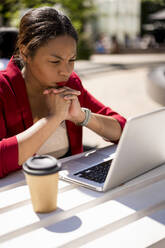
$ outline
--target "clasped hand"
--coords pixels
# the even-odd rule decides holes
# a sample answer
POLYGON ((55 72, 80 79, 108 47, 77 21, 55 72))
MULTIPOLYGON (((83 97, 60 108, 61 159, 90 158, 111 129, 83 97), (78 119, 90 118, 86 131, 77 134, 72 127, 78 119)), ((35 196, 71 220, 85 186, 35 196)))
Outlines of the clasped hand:
POLYGON ((53 88, 47 89, 42 93, 46 96, 46 100, 50 114, 51 115, 56 115, 61 121, 68 120, 69 120, 75 123, 75 124, 78 123, 82 122, 84 119, 85 118, 84 113, 81 109, 80 103, 79 102, 78 97, 81 93, 81 92, 71 88, 64 86, 65 87, 57 88, 53 88))

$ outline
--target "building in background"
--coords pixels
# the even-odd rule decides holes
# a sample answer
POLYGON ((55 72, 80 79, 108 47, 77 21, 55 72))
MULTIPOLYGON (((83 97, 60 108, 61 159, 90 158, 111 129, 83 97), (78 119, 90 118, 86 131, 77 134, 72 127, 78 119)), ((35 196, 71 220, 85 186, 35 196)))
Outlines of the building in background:
MULTIPOLYGON (((104 35, 104 39, 109 39, 114 40, 114 38, 121 44, 125 46, 136 46, 136 41, 138 38, 140 33, 140 29, 141 1, 139 0, 95 0, 97 11, 96 19, 92 26, 93 26, 93 32, 96 37, 95 38, 98 42, 101 38, 101 42, 102 41, 104 35)), ((105 41, 103 40, 103 42, 107 42, 105 41)))

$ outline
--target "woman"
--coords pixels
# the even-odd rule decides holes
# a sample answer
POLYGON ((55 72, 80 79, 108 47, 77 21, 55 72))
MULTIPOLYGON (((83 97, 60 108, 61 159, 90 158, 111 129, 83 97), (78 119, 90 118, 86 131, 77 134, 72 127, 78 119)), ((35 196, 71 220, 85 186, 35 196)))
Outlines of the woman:
POLYGON ((95 99, 88 91, 84 89, 79 78, 73 70, 76 57, 77 43, 78 39, 77 34, 69 19, 65 16, 57 12, 54 8, 46 7, 34 9, 28 11, 21 20, 16 52, 10 61, 6 70, 1 72, 0 77, 0 178, 13 171, 20 169, 22 164, 31 156, 35 154, 52 153, 58 158, 66 155, 79 153, 83 151, 82 146, 82 126, 86 126, 103 137, 113 142, 118 142, 126 120, 121 116, 95 99))

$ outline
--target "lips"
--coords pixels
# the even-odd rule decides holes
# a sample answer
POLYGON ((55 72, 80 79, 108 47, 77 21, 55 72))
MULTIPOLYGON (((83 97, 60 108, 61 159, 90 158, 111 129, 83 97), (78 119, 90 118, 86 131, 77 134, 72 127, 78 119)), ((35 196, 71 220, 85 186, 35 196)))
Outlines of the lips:
POLYGON ((64 82, 60 82, 56 83, 58 87, 62 87, 66 85, 67 83, 67 81, 62 81, 64 82))

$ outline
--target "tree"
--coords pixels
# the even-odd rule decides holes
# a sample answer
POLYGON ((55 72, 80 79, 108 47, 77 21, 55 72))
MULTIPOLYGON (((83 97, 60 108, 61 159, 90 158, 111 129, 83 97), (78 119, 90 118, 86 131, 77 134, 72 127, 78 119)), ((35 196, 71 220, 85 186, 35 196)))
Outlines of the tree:
POLYGON ((84 27, 88 19, 92 17, 94 12, 93 13, 94 7, 93 0, 75 0, 77 1, 69 0, 19 0, 1 0, 0 7, 0 14, 2 17, 2 24, 4 25, 9 24, 9 23, 12 19, 15 13, 24 8, 34 8, 47 5, 48 6, 52 6, 56 4, 60 4, 67 14, 71 18, 73 23, 77 29, 79 33, 83 32, 84 31, 84 27))
POLYGON ((84 37, 85 28, 86 24, 94 15, 94 7, 93 0, 74 0, 76 1, 70 0, 17 0, 1 0, 0 7, 0 16, 2 16, 2 24, 3 26, 7 26, 11 25, 11 22, 15 16, 18 18, 20 14, 19 13, 21 9, 34 8, 42 6, 49 6, 60 5, 61 7, 64 11, 71 19, 71 20, 79 35, 80 41, 80 46, 84 51, 80 53, 82 58, 83 55, 88 58, 91 52, 87 41, 84 37))
POLYGON ((1 18, 2 26, 8 26, 13 16, 13 13, 17 12, 20 7, 20 2, 17 0, 1 0, 0 5, 0 14, 1 18))

